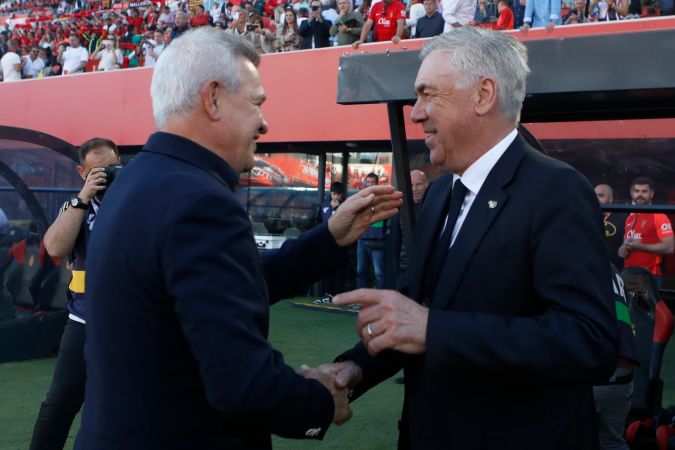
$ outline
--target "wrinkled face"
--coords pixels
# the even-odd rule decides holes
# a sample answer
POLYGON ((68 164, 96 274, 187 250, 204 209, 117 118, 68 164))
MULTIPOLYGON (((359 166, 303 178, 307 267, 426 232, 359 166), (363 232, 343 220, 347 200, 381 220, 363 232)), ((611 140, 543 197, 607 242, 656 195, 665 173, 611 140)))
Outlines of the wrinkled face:
POLYGON ((226 123, 223 129, 223 147, 232 151, 232 157, 227 160, 238 173, 251 170, 254 165, 254 155, 256 147, 256 140, 269 129, 261 109, 266 97, 257 69, 250 61, 240 58, 240 76, 241 84, 239 89, 235 92, 229 92, 222 88, 221 97, 227 107, 227 116, 223 119, 226 123))
POLYGON ((599 202, 601 205, 613 203, 613 195, 610 189, 605 185, 599 185, 595 187, 595 192, 599 202))
POLYGON ((411 114, 411 120, 421 125, 427 137, 425 143, 430 150, 430 159, 432 163, 444 169, 461 175, 471 163, 471 140, 469 136, 476 124, 475 104, 477 95, 475 86, 468 89, 456 89, 457 75, 449 70, 449 60, 448 53, 441 51, 434 51, 425 58, 420 67, 415 84, 417 99, 411 114))
POLYGON ((424 0, 423 3, 424 8, 426 13, 429 14, 433 14, 436 10, 436 4, 435 0, 424 0))
POLYGON ((636 184, 631 187, 631 196, 633 203, 638 205, 651 204, 654 195, 654 191, 650 187, 648 184, 636 184))
POLYGON ((411 172, 411 179, 413 199, 414 203, 419 203, 421 200, 428 186, 428 182, 426 177, 424 174, 417 171, 411 172))

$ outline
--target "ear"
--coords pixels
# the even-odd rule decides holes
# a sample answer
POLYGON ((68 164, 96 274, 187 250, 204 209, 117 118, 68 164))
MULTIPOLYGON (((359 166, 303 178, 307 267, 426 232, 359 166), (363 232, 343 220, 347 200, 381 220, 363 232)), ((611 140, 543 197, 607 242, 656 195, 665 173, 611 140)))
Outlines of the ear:
POLYGON ((83 180, 86 180, 86 172, 84 168, 80 165, 77 165, 76 168, 77 171, 83 180))
POLYGON ((223 91, 222 85, 216 81, 210 81, 204 85, 200 94, 201 96, 201 102, 205 115, 212 121, 219 121, 222 117, 222 109, 225 105, 221 98, 223 91))
POLYGON ((495 80, 483 76, 478 82, 476 88, 476 96, 475 111, 477 115, 482 116, 486 115, 491 112, 497 103, 497 86, 495 80))

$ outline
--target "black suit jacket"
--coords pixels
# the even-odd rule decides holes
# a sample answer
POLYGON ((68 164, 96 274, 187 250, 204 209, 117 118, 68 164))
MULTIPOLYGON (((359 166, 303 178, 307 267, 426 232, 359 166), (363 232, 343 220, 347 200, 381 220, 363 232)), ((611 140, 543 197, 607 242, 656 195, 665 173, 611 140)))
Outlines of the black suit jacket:
POLYGON ((280 251, 258 255, 249 220, 232 191, 240 178, 222 159, 191 141, 165 133, 156 133, 130 164, 124 168, 107 193, 90 241, 87 265, 87 300, 91 303, 87 323, 86 359, 87 363, 86 404, 76 448, 83 450, 110 449, 270 449, 270 433, 293 438, 322 437, 334 414, 331 394, 317 382, 297 375, 267 341, 270 300, 284 298, 332 270, 347 258, 323 225, 308 232, 296 241, 288 241, 280 251))
POLYGON ((442 208, 451 191, 452 173, 434 182, 423 204, 415 232, 416 244, 409 266, 409 296, 430 306, 425 355, 412 356, 390 351, 371 358, 360 344, 339 358, 353 358, 364 370, 363 382, 357 387, 357 395, 405 367, 405 396, 400 439, 400 448, 429 449, 589 449, 597 447, 592 384, 610 375, 616 363, 616 323, 613 312, 610 268, 603 246, 603 230, 596 196, 586 179, 571 167, 538 153, 518 136, 490 173, 474 201, 444 265, 433 298, 423 299, 423 282, 427 262, 443 225, 442 208))
POLYGON ((312 19, 304 20, 299 28, 298 33, 302 38, 300 49, 312 49, 312 38, 315 42, 315 48, 321 48, 330 46, 329 37, 330 39, 330 29, 332 25, 331 20, 324 19, 320 22, 312 19))

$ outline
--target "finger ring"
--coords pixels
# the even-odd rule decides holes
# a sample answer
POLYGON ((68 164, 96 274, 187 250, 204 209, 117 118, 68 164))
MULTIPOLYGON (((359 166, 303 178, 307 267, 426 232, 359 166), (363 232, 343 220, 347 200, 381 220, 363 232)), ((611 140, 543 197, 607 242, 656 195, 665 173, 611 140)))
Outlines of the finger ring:
POLYGON ((373 337, 373 331, 372 333, 371 323, 368 323, 366 328, 367 334, 368 332, 369 337, 373 337))
POLYGON ((375 207, 373 206, 369 209, 371 209, 371 213, 374 213, 375 211, 375 207))

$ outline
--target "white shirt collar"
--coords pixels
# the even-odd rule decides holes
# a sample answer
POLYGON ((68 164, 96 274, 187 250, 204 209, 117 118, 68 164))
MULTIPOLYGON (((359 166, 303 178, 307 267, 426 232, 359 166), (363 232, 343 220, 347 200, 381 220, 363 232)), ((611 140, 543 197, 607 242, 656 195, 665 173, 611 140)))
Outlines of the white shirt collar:
POLYGON ((517 135, 517 130, 513 129, 510 133, 499 142, 491 149, 483 155, 468 168, 461 177, 457 174, 453 174, 453 184, 459 178, 467 189, 475 195, 477 195, 492 169, 500 158, 515 139, 517 135))

